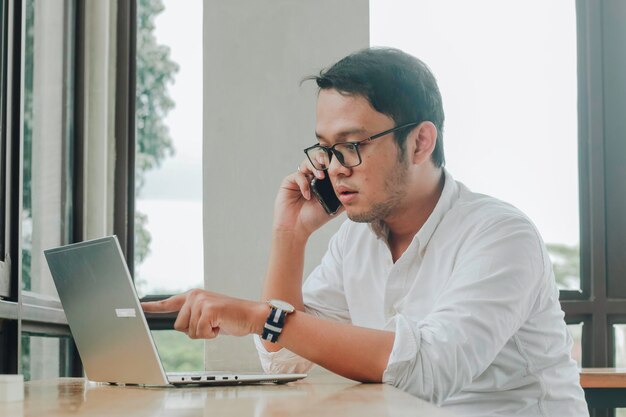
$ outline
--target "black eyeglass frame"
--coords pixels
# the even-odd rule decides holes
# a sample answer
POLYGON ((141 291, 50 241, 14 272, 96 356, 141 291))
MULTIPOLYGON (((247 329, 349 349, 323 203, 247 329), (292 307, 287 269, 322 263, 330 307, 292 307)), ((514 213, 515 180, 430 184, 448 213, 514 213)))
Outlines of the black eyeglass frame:
POLYGON ((333 155, 337 158, 341 165, 347 168, 352 168, 361 164, 362 162, 361 156, 359 150, 359 145, 365 142, 369 142, 399 130, 420 124, 422 122, 413 122, 404 124, 384 131, 359 141, 350 141, 337 143, 330 147, 328 147, 318 144, 309 147, 303 150, 312 165, 316 169, 326 171, 328 167, 318 169, 316 163, 314 163, 308 153, 310 150, 318 148, 324 150, 327 154, 329 158, 329 165, 333 155), (351 165, 346 165, 344 162, 343 155, 334 148, 339 145, 351 145, 353 146, 358 158, 358 163, 351 165))

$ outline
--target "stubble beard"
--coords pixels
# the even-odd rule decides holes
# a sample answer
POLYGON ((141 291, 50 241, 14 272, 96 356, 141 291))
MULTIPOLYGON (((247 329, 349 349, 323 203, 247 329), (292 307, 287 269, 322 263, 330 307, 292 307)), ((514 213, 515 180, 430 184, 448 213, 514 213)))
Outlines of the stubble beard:
POLYGON ((408 162, 404 161, 398 161, 396 168, 387 177, 384 184, 385 189, 388 190, 389 195, 386 201, 374 203, 368 211, 358 213, 348 214, 348 218, 354 222, 367 223, 380 222, 389 217, 399 204, 406 192, 408 162))

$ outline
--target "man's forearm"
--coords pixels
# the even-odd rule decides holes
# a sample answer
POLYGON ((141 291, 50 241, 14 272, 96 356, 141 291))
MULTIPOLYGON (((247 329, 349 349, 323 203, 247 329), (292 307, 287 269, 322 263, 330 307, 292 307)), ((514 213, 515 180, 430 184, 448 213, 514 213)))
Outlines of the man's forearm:
MULTIPOLYGON (((267 274, 264 285, 262 299, 263 301, 274 298, 286 301, 293 305, 298 311, 304 311, 304 307, 302 295, 302 280, 306 239, 300 238, 291 232, 278 231, 274 231, 267 274)), ((264 342, 264 344, 269 351, 274 351, 280 349, 274 344, 264 342)))
POLYGON ((302 299, 302 280, 306 239, 299 238, 293 233, 289 232, 275 231, 273 236, 268 268, 263 291, 263 301, 273 298, 281 299, 290 303, 298 310, 304 311, 304 307, 302 299))
POLYGON ((287 316, 285 326, 278 343, 265 345, 276 346, 272 350, 283 347, 335 373, 351 379, 363 382, 382 382, 383 373, 386 368, 393 346, 395 338, 395 333, 387 331, 377 330, 321 319, 301 311, 297 311, 287 316))

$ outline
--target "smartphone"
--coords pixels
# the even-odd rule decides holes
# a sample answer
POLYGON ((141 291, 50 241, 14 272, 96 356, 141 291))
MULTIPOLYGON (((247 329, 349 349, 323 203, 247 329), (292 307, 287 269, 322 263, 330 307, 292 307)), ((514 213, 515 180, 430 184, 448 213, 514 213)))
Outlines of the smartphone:
POLYGON ((335 215, 341 206, 341 202, 337 197, 333 188, 329 175, 325 172, 325 176, 322 180, 315 178, 313 179, 310 185, 313 193, 322 206, 329 215, 335 215))

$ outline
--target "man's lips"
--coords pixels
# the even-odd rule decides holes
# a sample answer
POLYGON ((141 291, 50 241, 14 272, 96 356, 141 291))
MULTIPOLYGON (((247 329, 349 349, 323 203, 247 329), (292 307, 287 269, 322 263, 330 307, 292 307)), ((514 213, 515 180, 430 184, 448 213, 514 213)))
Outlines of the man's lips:
POLYGON ((344 185, 340 185, 335 188, 335 191, 339 199, 344 205, 349 203, 353 201, 356 197, 358 195, 358 191, 350 187, 344 185))
POLYGON ((348 187, 344 185, 338 185, 335 189, 336 194, 340 195, 349 194, 356 194, 357 192, 355 189, 348 187))

